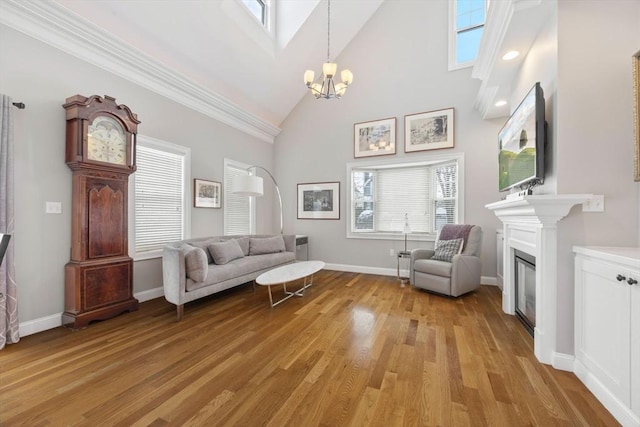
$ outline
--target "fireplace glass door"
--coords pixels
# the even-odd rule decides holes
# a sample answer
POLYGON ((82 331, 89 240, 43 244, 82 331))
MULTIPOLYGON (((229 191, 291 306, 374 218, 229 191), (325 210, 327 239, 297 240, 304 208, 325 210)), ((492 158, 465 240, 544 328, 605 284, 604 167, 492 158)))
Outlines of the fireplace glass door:
POLYGON ((535 257, 517 250, 515 252, 515 273, 516 313, 523 323, 528 332, 533 336, 533 331, 535 327, 536 305, 536 285, 535 262, 535 257))

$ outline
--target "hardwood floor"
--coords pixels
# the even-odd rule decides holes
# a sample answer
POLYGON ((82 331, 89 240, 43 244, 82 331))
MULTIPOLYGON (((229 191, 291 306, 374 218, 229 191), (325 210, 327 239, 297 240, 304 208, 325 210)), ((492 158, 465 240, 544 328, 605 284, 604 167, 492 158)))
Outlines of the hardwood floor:
POLYGON ((97 323, 77 332, 59 328, 29 336, 0 352, 0 426, 70 426, 257 425, 280 426, 347 426, 351 425, 408 426, 610 426, 618 424, 574 375, 538 363, 533 354, 533 341, 516 319, 501 312, 499 288, 482 286, 478 291, 455 300, 400 286, 396 278, 322 270, 302 298, 293 298, 271 310, 265 287, 247 285, 187 305, 183 322, 175 322, 175 308, 162 298, 140 304, 140 310, 97 323))

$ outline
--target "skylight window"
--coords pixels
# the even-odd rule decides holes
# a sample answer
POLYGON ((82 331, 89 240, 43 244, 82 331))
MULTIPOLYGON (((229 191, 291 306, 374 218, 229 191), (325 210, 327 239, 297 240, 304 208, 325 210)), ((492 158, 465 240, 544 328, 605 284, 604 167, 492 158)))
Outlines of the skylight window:
POLYGON ((478 53, 486 18, 486 14, 487 0, 455 0, 450 3, 450 13, 449 70, 456 69, 473 65, 478 53))
POLYGON ((242 0, 242 2, 247 8, 256 18, 263 26, 267 27, 267 6, 265 0, 242 0))

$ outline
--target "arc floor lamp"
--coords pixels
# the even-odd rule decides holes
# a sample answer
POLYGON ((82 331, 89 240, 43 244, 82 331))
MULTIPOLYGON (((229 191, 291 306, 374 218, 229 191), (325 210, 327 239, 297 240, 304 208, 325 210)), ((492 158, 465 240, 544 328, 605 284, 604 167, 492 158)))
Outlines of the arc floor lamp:
POLYGON ((264 192, 263 185, 263 178, 257 175, 257 169, 264 171, 272 180, 274 184, 278 198, 280 213, 280 233, 283 234, 283 208, 281 194, 279 187, 275 178, 268 170, 263 167, 254 165, 247 168, 248 175, 240 175, 235 177, 232 188, 234 194, 253 197, 258 196, 263 196, 264 192), (255 174, 250 174, 255 168, 255 174))

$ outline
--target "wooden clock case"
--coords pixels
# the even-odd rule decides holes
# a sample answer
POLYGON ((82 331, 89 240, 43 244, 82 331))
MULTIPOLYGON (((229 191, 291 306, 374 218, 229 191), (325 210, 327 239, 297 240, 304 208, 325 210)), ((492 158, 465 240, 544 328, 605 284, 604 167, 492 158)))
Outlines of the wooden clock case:
POLYGON ((138 120, 128 107, 116 104, 115 98, 109 97, 75 95, 68 98, 63 106, 66 111, 66 163, 72 171, 72 222, 70 262, 65 265, 65 310, 62 317, 63 325, 76 329, 86 327, 91 321, 108 319, 124 312, 138 310, 138 301, 133 296, 133 261, 128 254, 128 176, 135 171, 135 151, 138 120), (88 159, 89 126, 97 116, 108 116, 121 125, 126 137, 126 164, 116 164, 88 159))

